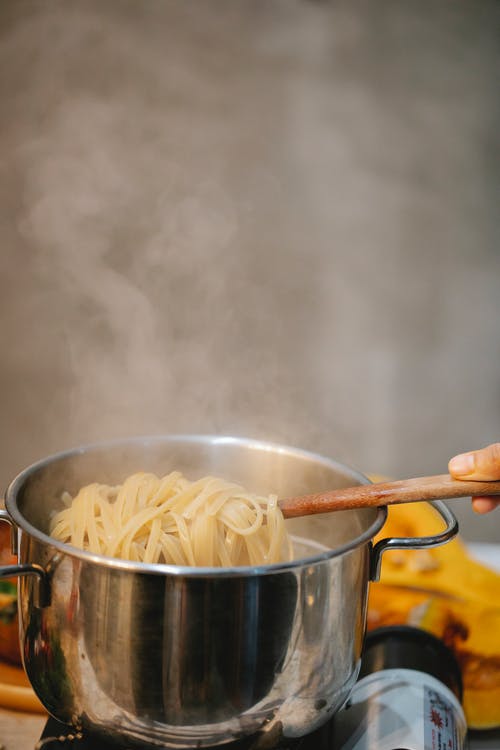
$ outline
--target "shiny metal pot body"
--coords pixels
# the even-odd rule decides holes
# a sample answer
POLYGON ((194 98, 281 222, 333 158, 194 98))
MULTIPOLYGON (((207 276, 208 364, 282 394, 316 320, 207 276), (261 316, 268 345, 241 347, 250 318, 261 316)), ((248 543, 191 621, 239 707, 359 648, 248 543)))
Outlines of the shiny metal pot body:
POLYGON ((240 482, 253 491, 289 495, 367 482, 362 475, 331 460, 294 449, 242 439, 196 436, 173 436, 91 446, 49 458, 25 470, 9 487, 3 517, 20 530, 19 565, 0 568, 0 576, 19 574, 20 636, 25 666, 33 688, 48 711, 60 721, 99 732, 105 738, 163 747, 203 747, 250 735, 263 736, 270 732, 288 737, 301 736, 324 723, 345 700, 357 676, 365 628, 369 577, 376 578, 381 554, 388 547, 437 545, 456 533, 456 523, 444 505, 440 508, 449 528, 438 536, 414 540, 385 540, 373 548, 371 540, 384 524, 386 509, 366 509, 286 521, 295 539, 296 560, 291 563, 250 568, 208 569, 134 563, 92 555, 52 540, 48 535, 51 514, 61 507, 61 494, 91 482, 117 483, 134 471, 145 470, 163 474, 176 468, 194 478, 210 472, 240 482))

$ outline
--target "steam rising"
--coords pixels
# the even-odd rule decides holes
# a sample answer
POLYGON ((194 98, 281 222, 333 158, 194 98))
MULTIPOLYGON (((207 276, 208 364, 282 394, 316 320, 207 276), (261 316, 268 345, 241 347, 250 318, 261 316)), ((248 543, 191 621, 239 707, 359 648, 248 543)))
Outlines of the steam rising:
POLYGON ((34 458, 87 441, 145 433, 190 432, 238 433, 303 445, 364 468, 394 475, 441 472, 451 453, 498 439, 494 396, 498 378, 498 258, 493 197, 498 174, 484 154, 498 129, 494 107, 494 23, 459 6, 450 17, 446 7, 424 8, 409 2, 390 3, 376 13, 350 3, 165 0, 107 2, 103 0, 34 2, 0 4, 2 92, 0 195, 2 203, 2 307, 0 387, 7 396, 2 410, 4 481, 34 458))
MULTIPOLYGON (((199 393, 190 393, 190 412, 196 412, 205 380, 213 335, 205 342, 199 331, 201 309, 210 314, 209 305, 223 290, 224 275, 220 274, 220 258, 236 234, 236 216, 230 202, 215 184, 182 185, 185 176, 159 135, 141 143, 127 121, 130 103, 78 96, 60 104, 50 125, 26 151, 29 167, 22 232, 29 239, 35 239, 42 249, 35 262, 43 284, 60 300, 59 336, 65 341, 71 378, 71 408, 68 421, 92 435, 158 426, 165 420, 165 429, 180 403, 186 408, 185 395, 195 381, 189 374, 193 369, 199 374, 199 393), (196 349, 183 347, 190 334, 196 336, 196 349), (183 302, 179 286, 184 285, 187 299, 183 302)), ((147 126, 155 125, 154 117, 145 116, 147 126)))
MULTIPOLYGON (((210 129, 183 134, 175 115, 167 116, 150 105, 147 109, 134 95, 107 97, 77 92, 60 99, 38 135, 23 150, 26 178, 20 229, 25 240, 38 248, 32 269, 37 285, 49 291, 54 348, 64 359, 64 429, 57 425, 57 448, 76 442, 145 432, 208 431, 255 433, 273 437, 268 409, 276 410, 287 385, 278 353, 292 342, 270 338, 271 350, 260 350, 260 331, 281 325, 278 318, 270 319, 265 274, 252 279, 240 245, 239 224, 254 218, 246 196, 231 196, 222 180, 223 161, 197 141, 210 141, 210 129)), ((262 170, 248 177, 261 183, 263 200, 269 200, 278 188, 273 177, 262 170)), ((281 421, 280 430, 290 424, 301 408, 294 404, 292 372, 283 408, 290 418, 281 421)), ((271 294, 280 294, 279 283, 271 294)))
MULTIPOLYGON (((291 363, 305 359, 300 345, 307 322, 300 302, 290 310, 289 299, 298 291, 307 298, 314 284, 315 256, 308 257, 308 279, 302 276, 304 228, 298 223, 301 197, 283 193, 282 156, 276 146, 283 123, 280 115, 261 128, 255 112, 255 94, 263 107, 285 114, 279 77, 260 92, 261 70, 255 54, 255 29, 244 29, 238 16, 226 18, 240 30, 237 46, 217 45, 218 28, 211 29, 213 47, 197 43, 213 16, 200 8, 194 18, 187 4, 171 5, 177 31, 157 28, 149 16, 147 33, 137 27, 130 12, 119 14, 115 7, 90 4, 71 13, 58 2, 30 18, 14 37, 16 47, 32 44, 35 27, 39 38, 32 84, 35 130, 29 127, 15 158, 24 176, 18 230, 31 254, 28 273, 30 315, 47 329, 39 349, 47 381, 53 380, 54 411, 47 413, 37 404, 44 427, 44 452, 87 441, 148 432, 202 431, 233 432, 300 442, 295 429, 307 411, 304 395, 307 385, 291 363), (251 54, 254 65, 236 79, 230 73, 236 56, 243 71, 251 54)), ((262 62, 274 51, 262 49, 262 62)), ((283 29, 285 50, 290 41, 283 29)))

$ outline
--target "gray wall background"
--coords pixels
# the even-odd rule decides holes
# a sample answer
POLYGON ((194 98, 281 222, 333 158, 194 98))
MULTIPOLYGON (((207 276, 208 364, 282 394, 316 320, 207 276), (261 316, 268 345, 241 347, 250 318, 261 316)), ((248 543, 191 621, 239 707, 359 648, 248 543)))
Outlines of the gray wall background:
MULTIPOLYGON (((94 440, 146 433, 205 432, 241 434, 286 442, 328 454, 368 472, 402 476, 445 471, 450 455, 500 439, 500 349, 498 177, 498 3, 483 1, 308 2, 277 0, 42 2, 4 0, 0 5, 0 139, 1 365, 0 476, 3 485, 24 465, 53 451, 94 440)), ((465 500, 457 505, 466 538, 499 541, 500 517, 475 518, 465 500)))

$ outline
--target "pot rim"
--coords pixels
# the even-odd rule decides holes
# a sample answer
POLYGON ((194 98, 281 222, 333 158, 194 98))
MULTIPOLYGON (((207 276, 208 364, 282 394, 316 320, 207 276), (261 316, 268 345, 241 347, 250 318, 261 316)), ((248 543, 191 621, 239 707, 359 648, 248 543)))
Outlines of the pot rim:
POLYGON ((31 464, 19 473, 9 485, 6 494, 5 505, 12 520, 23 532, 63 553, 86 562, 113 569, 145 574, 181 576, 195 578, 213 577, 217 578, 257 576, 277 573, 307 566, 341 556, 371 541, 385 523, 388 509, 384 506, 378 507, 375 519, 366 530, 343 545, 308 557, 290 561, 257 566, 245 566, 230 568, 181 566, 168 564, 135 562, 92 553, 57 540, 39 530, 25 519, 18 507, 16 498, 20 489, 28 478, 39 470, 61 459, 105 448, 112 448, 134 444, 146 447, 156 443, 175 442, 239 445, 256 450, 283 453, 301 458, 311 459, 327 467, 347 473, 361 484, 371 484, 370 480, 360 472, 343 463, 314 452, 269 441, 225 435, 199 434, 168 434, 164 435, 142 436, 95 442, 52 454, 31 464))

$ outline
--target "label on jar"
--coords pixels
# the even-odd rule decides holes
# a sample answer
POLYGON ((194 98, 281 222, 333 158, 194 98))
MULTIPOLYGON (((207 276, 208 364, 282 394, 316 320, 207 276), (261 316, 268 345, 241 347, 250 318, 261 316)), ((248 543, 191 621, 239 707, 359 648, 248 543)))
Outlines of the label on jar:
POLYGON ((462 708, 454 694, 440 681, 428 674, 409 669, 391 669, 377 672, 362 679, 356 684, 344 709, 335 716, 332 750, 463 750, 467 728, 462 708))
POLYGON ((425 750, 458 750, 462 747, 458 733, 457 722, 455 718, 455 710, 453 706, 444 696, 442 686, 438 692, 425 685, 424 688, 424 702, 425 750))

